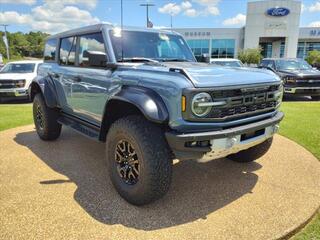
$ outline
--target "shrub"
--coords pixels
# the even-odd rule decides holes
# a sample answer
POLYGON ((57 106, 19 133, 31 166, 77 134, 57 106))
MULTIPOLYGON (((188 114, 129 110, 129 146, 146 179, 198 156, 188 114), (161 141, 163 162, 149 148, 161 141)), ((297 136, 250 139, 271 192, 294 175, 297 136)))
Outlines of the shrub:
POLYGON ((320 64, 320 51, 316 50, 312 50, 314 51, 309 51, 308 53, 308 57, 307 55, 306 60, 310 65, 315 66, 319 66, 320 64))
POLYGON ((250 48, 243 50, 239 51, 238 55, 238 59, 242 61, 243 63, 248 64, 259 64, 262 58, 261 51, 263 50, 260 48, 253 48, 251 49, 250 48))

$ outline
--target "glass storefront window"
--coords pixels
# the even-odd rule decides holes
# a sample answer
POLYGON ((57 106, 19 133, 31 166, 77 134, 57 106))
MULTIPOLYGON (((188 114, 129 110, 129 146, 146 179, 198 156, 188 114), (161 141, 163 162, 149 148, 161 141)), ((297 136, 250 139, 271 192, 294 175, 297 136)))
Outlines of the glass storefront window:
POLYGON ((262 51, 261 53, 264 58, 271 58, 272 56, 272 43, 260 43, 261 49, 262 47, 262 51))
POLYGON ((211 57, 214 58, 234 58, 235 50, 235 40, 233 39, 213 39, 212 42, 212 46, 211 57))
POLYGON ((280 58, 283 58, 284 57, 285 43, 286 42, 281 42, 280 49, 280 58))
POLYGON ((300 42, 298 43, 297 54, 297 58, 301 58, 304 59, 308 56, 308 52, 313 50, 317 50, 320 51, 320 42, 300 42))
POLYGON ((199 39, 195 39, 193 40, 187 40, 187 42, 192 51, 195 56, 196 57, 200 57, 204 54, 209 54, 209 40, 207 39, 197 40, 199 39))
POLYGON ((304 59, 305 57, 305 44, 304 42, 300 42, 298 43, 297 52, 297 58, 301 58, 304 59))

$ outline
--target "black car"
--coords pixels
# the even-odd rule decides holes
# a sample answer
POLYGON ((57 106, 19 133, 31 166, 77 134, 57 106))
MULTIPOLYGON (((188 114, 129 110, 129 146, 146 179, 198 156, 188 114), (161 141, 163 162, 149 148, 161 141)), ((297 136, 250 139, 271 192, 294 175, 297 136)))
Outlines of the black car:
POLYGON ((320 100, 320 71, 308 64, 305 60, 301 59, 286 59, 266 58, 261 61, 259 68, 266 68, 273 71, 283 80, 284 86, 284 95, 290 95, 311 96, 313 100, 320 100))

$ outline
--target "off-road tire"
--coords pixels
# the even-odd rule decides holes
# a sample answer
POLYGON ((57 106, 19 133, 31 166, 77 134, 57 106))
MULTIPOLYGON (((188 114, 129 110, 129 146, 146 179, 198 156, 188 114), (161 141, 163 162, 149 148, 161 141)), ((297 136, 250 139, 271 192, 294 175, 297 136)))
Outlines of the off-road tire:
POLYGON ((56 109, 47 107, 46 103, 45 102, 41 93, 39 93, 35 95, 33 103, 33 114, 34 122, 36 129, 38 135, 42 140, 49 141, 57 139, 60 135, 62 125, 57 122, 59 115, 59 111, 56 109), (39 118, 39 114, 41 114, 41 124, 39 118))
POLYGON ((320 101, 320 96, 311 96, 312 100, 315 101, 320 101))
POLYGON ((132 115, 121 119, 114 122, 110 128, 107 135, 106 148, 107 161, 110 178, 114 186, 120 195, 128 202, 135 205, 142 205, 150 203, 160 198, 166 194, 170 187, 172 175, 172 158, 171 152, 165 138, 163 129, 159 126, 148 121, 142 116, 136 115, 132 115), (117 168, 118 164, 116 161, 116 148, 120 141, 128 141, 133 147, 137 154, 140 168, 137 182, 130 185, 119 175, 117 168))
POLYGON ((256 160, 264 155, 270 148, 272 144, 273 138, 273 137, 255 146, 245 150, 243 150, 235 154, 232 154, 228 156, 228 158, 234 161, 239 162, 251 162, 256 160))

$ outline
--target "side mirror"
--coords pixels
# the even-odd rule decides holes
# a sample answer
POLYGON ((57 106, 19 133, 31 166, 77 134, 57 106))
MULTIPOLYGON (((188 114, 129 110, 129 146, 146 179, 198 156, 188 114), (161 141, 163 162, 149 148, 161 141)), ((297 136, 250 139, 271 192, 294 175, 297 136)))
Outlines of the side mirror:
POLYGON ((210 55, 208 54, 202 54, 201 58, 199 60, 200 62, 209 63, 210 63, 210 55))
POLYGON ((98 67, 106 67, 107 57, 106 53, 98 51, 87 51, 86 49, 83 53, 83 61, 86 65, 98 67))

